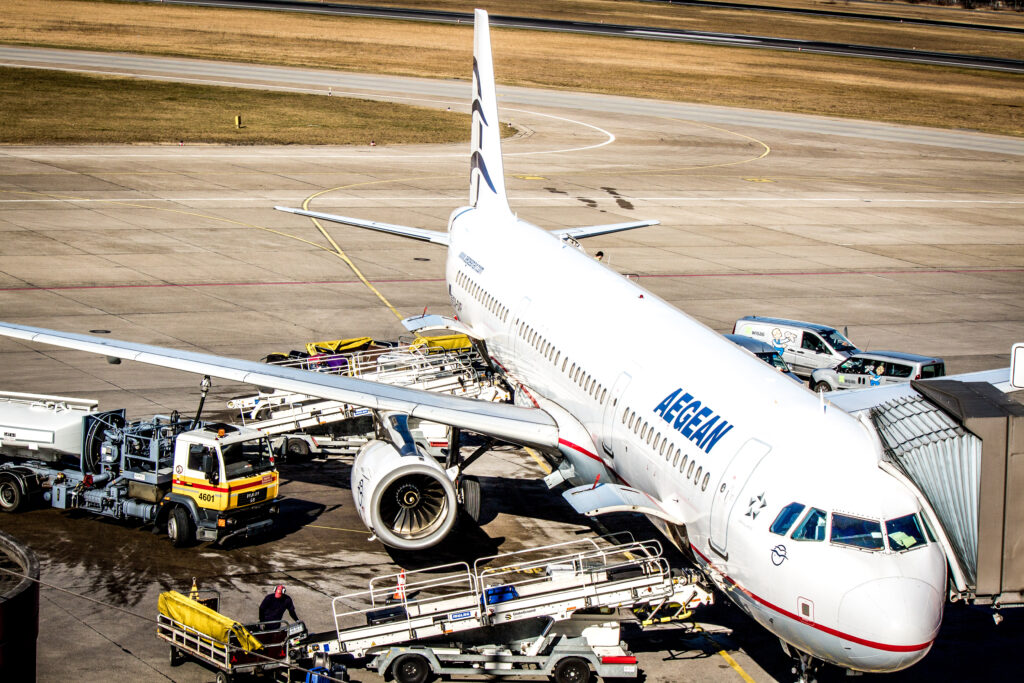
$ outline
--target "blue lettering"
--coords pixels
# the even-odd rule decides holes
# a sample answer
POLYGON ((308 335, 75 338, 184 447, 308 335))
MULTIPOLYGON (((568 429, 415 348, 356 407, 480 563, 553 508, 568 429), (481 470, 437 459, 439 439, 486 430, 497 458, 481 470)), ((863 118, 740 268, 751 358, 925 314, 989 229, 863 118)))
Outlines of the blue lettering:
POLYGON ((733 426, 727 422, 723 420, 708 436, 703 443, 698 444, 705 452, 710 454, 711 450, 721 438, 731 430, 733 426))
POLYGON ((707 407, 705 407, 697 413, 693 415, 680 432, 690 440, 693 440, 693 429, 699 426, 705 417, 711 414, 712 410, 707 407))
POLYGON ((719 416, 715 415, 709 420, 704 422, 691 438, 691 440, 699 444, 702 443, 705 438, 712 428, 719 420, 719 416))
POLYGON ((686 393, 681 396, 663 416, 666 422, 671 424, 676 415, 682 407, 690 402, 693 398, 691 394, 686 393))
POLYGON ((698 411, 702 405, 700 400, 695 400, 681 411, 679 415, 673 423, 673 426, 678 432, 689 419, 685 419, 688 413, 694 413, 698 411))
POLYGON ((654 410, 655 413, 665 416, 665 411, 667 411, 676 397, 682 390, 680 389, 676 389, 663 400, 654 410))

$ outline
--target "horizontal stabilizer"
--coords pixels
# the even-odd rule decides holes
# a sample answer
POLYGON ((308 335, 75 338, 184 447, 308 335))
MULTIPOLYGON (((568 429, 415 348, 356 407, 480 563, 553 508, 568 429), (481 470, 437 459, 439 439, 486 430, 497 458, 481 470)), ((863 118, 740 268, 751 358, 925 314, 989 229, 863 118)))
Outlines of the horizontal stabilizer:
POLYGON ((449 233, 419 228, 389 224, 380 222, 347 217, 324 213, 286 207, 276 206, 274 209, 312 218, 364 228, 447 246, 449 242, 449 233))
POLYGON ((578 513, 588 516, 594 516, 616 512, 633 512, 655 516, 673 524, 681 525, 684 523, 667 513, 652 499, 646 494, 637 489, 620 485, 603 483, 596 486, 588 484, 564 491, 563 496, 578 513))
POLYGON ((94 353, 109 357, 119 358, 286 391, 383 411, 392 411, 521 444, 553 449, 558 444, 558 428, 551 416, 542 410, 434 393, 428 391, 379 383, 340 375, 315 372, 245 360, 86 335, 0 322, 0 335, 94 353))
POLYGON ((624 231, 659 224, 661 221, 653 220, 648 220, 644 221, 629 222, 581 227, 554 232, 560 237, 571 237, 578 240, 590 237, 624 231))

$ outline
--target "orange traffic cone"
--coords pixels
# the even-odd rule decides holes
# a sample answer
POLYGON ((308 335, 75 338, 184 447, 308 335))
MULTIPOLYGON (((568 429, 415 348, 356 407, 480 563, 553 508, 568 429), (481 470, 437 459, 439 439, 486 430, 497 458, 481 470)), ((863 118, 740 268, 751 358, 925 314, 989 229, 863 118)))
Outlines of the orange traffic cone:
POLYGON ((396 589, 392 599, 395 601, 406 601, 406 574, 404 568, 400 573, 398 577, 396 589))

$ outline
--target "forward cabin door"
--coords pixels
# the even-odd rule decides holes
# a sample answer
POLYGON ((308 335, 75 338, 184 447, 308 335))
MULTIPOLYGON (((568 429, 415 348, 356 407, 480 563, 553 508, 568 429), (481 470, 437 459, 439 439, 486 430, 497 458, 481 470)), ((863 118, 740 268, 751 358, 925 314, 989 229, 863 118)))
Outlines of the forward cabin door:
MULTIPOLYGON (((769 445, 756 439, 750 439, 739 450, 725 469, 714 492, 710 514, 710 529, 709 540, 711 547, 723 557, 727 557, 728 522, 738 501, 739 494, 758 464, 771 449, 769 445)), ((756 501, 750 505, 758 505, 756 501)))
POLYGON ((601 434, 601 447, 609 457, 615 457, 614 442, 614 436, 617 430, 616 414, 620 414, 624 407, 621 400, 631 380, 631 376, 627 372, 622 372, 616 381, 607 399, 604 410, 601 434))

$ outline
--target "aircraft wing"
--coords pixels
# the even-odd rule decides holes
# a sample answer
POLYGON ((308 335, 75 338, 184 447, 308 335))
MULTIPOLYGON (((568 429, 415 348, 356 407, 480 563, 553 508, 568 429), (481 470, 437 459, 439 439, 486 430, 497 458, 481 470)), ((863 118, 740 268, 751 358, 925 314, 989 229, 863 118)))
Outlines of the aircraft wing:
POLYGON ((308 395, 378 410, 393 411, 513 442, 543 448, 555 448, 559 442, 556 422, 542 410, 439 394, 421 390, 394 386, 348 377, 277 366, 257 362, 98 337, 0 322, 0 335, 63 347, 266 387, 308 395))
POLYGON ((449 242, 449 233, 413 227, 403 226, 312 211, 279 206, 274 209, 307 217, 364 228, 447 246, 449 242))
POLYGON ((561 238, 567 236, 578 240, 586 238, 660 224, 660 221, 654 220, 645 220, 647 221, 626 222, 622 223, 587 226, 553 232, 561 238))

